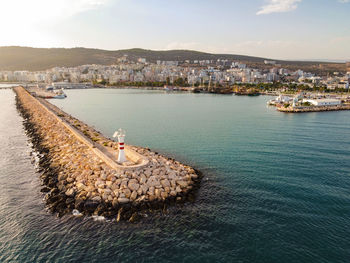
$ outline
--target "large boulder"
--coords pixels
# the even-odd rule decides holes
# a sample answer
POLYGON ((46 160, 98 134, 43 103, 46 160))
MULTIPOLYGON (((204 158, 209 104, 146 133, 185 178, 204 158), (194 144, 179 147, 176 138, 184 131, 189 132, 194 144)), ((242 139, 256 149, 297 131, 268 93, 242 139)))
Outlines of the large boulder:
POLYGON ((87 200, 84 204, 84 209, 89 213, 93 213, 98 206, 99 204, 98 202, 91 200, 87 200))
POLYGON ((70 197, 74 195, 75 193, 73 188, 68 189, 65 193, 66 195, 70 197))
POLYGON ((185 188, 189 185, 188 184, 187 182, 182 180, 178 180, 177 182, 176 180, 177 186, 178 184, 181 188, 185 188))
POLYGON ((121 204, 125 204, 130 202, 131 201, 127 198, 124 198, 120 197, 119 199, 118 197, 118 202, 121 204))
POLYGON ((160 183, 157 177, 155 176, 151 176, 147 181, 147 185, 150 187, 155 187, 160 185, 160 183))
POLYGON ((161 180, 161 185, 165 188, 166 187, 170 187, 170 183, 169 180, 165 179, 163 180, 161 180))
POLYGON ((137 196, 138 195, 136 191, 134 190, 131 195, 130 198, 132 201, 136 200, 137 196))
POLYGON ((126 198, 129 198, 131 196, 131 192, 130 189, 127 188, 123 190, 123 194, 124 193, 126 198))
POLYGON ((132 191, 137 191, 139 189, 140 185, 139 185, 137 180, 135 179, 131 179, 130 181, 129 179, 128 188, 132 191))

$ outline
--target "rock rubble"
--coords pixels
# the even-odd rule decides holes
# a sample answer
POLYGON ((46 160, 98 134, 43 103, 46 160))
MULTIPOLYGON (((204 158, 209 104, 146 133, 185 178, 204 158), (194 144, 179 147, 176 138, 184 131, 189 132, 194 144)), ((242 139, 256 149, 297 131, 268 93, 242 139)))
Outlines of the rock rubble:
MULTIPOLYGON (((194 190, 199 187, 200 178, 199 173, 191 167, 141 147, 130 146, 131 148, 149 160, 148 165, 139 169, 129 170, 125 169, 115 170, 110 167, 102 160, 85 144, 77 139, 75 135, 60 122, 55 115, 48 111, 46 106, 33 97, 21 86, 14 89, 17 95, 17 106, 25 120, 24 124, 34 146, 41 156, 39 164, 42 172, 41 178, 44 185, 42 191, 46 193, 45 198, 49 210, 61 216, 72 211, 79 211, 86 215, 95 215, 114 218, 118 221, 123 219, 133 221, 139 217, 139 212, 146 209, 163 208, 165 203, 182 202, 193 198, 194 190)), ((98 132, 99 140, 107 147, 115 147, 116 143, 104 137, 98 132)), ((85 128, 89 127, 76 119, 72 119, 76 126, 85 128)), ((59 116, 68 117, 63 115, 62 111, 59 116)))

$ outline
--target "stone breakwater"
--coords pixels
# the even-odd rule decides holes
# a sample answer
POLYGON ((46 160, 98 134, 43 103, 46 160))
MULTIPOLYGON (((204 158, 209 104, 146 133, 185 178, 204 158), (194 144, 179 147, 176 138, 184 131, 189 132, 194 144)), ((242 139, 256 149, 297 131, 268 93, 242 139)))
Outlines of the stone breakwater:
POLYGON ((350 105, 348 104, 342 104, 344 105, 332 106, 318 106, 300 107, 291 107, 291 106, 286 108, 282 106, 277 108, 278 111, 288 113, 298 113, 313 112, 332 111, 350 110, 350 105))
POLYGON ((102 146, 112 148, 116 146, 116 142, 109 140, 83 123, 56 108, 48 102, 43 103, 34 98, 22 87, 15 87, 17 107, 24 118, 24 125, 31 140, 40 157, 39 164, 42 173, 41 178, 44 186, 41 191, 46 193, 45 198, 49 211, 56 213, 60 216, 71 212, 75 209, 86 215, 97 215, 116 219, 133 221, 140 217, 146 210, 163 209, 169 204, 182 203, 188 200, 194 200, 196 190, 199 186, 201 177, 199 172, 188 166, 149 150, 145 148, 128 146, 149 160, 147 165, 132 169, 114 169, 99 156, 95 154, 94 150, 76 136, 63 122, 66 121, 83 130, 87 139, 91 139, 91 133, 102 146))

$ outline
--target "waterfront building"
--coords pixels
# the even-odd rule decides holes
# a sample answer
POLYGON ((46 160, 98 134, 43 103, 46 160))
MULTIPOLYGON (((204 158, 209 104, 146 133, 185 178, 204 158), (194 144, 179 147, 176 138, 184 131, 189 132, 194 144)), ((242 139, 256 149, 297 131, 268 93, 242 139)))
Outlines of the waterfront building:
POLYGON ((55 89, 80 89, 87 88, 91 86, 91 84, 87 83, 78 83, 60 82, 53 82, 51 86, 55 89))
POLYGON ((139 58, 134 61, 125 56, 112 65, 99 65, 93 64, 74 67, 56 67, 43 71, 34 72, 24 71, 0 71, 0 81, 47 83, 48 84, 53 83, 64 88, 79 88, 78 86, 66 84, 69 83, 96 82, 106 82, 112 84, 123 82, 164 82, 169 78, 172 82, 180 78, 186 80, 188 85, 193 85, 196 83, 208 83, 211 74, 213 83, 252 83, 256 84, 261 83, 270 83, 282 80, 284 84, 298 81, 313 88, 314 85, 327 87, 328 89, 349 88, 350 74, 340 73, 336 76, 332 76, 327 79, 299 70, 294 72, 286 69, 280 68, 278 64, 274 64, 273 68, 269 67, 265 68, 252 68, 241 62, 221 59, 217 60, 194 60, 192 65, 188 59, 183 62, 175 61, 163 61, 159 60, 155 63, 149 62, 144 58, 139 58))
POLYGON ((303 102, 308 102, 315 106, 334 106, 341 105, 341 101, 337 99, 304 99, 303 102))

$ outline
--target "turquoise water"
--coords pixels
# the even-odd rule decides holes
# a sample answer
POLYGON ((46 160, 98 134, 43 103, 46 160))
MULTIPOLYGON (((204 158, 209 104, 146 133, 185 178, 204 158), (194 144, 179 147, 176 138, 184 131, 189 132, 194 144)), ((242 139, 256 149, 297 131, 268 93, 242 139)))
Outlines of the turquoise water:
POLYGON ((118 224, 66 217, 59 219, 45 212, 39 185, 38 175, 26 154, 31 148, 24 144, 26 137, 15 109, 11 91, 2 92, 0 98, 6 98, 8 111, 0 115, 2 123, 7 123, 4 129, 1 125, 2 140, 9 141, 9 149, 1 157, 3 167, 0 182, 3 188, 0 194, 0 262, 220 262, 348 262, 350 258, 350 111, 297 114, 283 114, 265 106, 269 97, 245 97, 132 90, 101 89, 97 90, 67 90, 68 99, 62 100, 52 100, 53 103, 111 137, 115 130, 122 127, 127 131, 126 143, 144 146, 192 165, 204 173, 204 178, 195 203, 173 208, 166 213, 157 212, 154 216, 145 218, 137 224, 122 223, 118 224), (21 192, 15 191, 21 181, 21 192))

